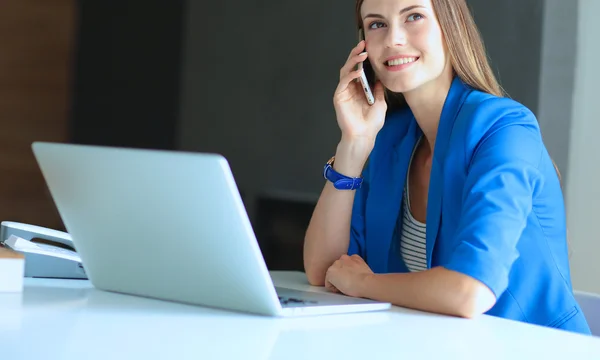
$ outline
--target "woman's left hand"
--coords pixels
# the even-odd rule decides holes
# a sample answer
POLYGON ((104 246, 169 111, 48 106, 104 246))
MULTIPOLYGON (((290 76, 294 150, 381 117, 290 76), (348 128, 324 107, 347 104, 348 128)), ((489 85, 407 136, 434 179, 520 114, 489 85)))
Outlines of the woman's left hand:
POLYGON ((342 255, 340 259, 336 260, 329 268, 326 273, 325 284, 326 288, 335 292, 340 292, 346 295, 356 297, 363 297, 362 290, 365 279, 374 273, 359 255, 354 255, 350 256, 346 255, 342 255))

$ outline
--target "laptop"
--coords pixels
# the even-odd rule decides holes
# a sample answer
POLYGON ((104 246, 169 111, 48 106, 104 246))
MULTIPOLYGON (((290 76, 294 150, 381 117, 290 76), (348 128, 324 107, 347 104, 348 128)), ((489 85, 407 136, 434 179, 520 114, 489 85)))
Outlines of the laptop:
POLYGON ((261 252, 228 162, 222 155, 216 154, 41 142, 35 142, 31 147, 67 231, 71 236, 89 279, 96 289, 235 311, 282 317, 372 311, 389 309, 392 304, 330 293, 303 291, 275 287, 261 252))

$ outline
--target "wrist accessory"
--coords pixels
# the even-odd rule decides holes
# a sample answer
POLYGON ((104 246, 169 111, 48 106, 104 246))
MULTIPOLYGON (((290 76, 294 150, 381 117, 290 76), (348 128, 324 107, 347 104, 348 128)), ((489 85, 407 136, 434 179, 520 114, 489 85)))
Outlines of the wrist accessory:
POLYGON ((361 187, 363 181, 363 177, 350 177, 343 175, 339 173, 333 169, 333 165, 335 158, 335 156, 328 160, 324 167, 323 175, 325 179, 331 181, 336 189, 341 190, 353 190, 357 189, 361 187))

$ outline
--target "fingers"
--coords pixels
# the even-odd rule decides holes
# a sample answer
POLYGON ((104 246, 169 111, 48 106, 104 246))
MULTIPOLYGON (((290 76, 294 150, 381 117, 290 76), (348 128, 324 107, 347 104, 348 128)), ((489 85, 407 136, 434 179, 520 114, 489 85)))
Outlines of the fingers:
POLYGON ((336 90, 336 93, 339 94, 347 90, 350 85, 354 80, 359 78, 361 75, 362 70, 356 70, 351 72, 341 79, 336 90))
POLYGON ((338 293, 340 292, 330 281, 331 276, 330 275, 330 271, 332 267, 331 267, 327 270, 325 278, 325 288, 329 291, 338 293))
POLYGON ((340 259, 335 262, 347 260, 358 260, 363 261, 363 260, 361 256, 357 254, 354 254, 350 256, 346 254, 343 254, 340 258, 340 259))
POLYGON ((351 59, 353 57, 359 54, 365 50, 365 41, 363 40, 361 40, 351 51, 347 59, 347 61, 351 59))
POLYGON ((348 74, 353 71, 357 64, 363 62, 368 58, 368 54, 366 52, 362 52, 348 59, 347 61, 341 69, 340 72, 340 80, 342 79, 348 74))
POLYGON ((360 77, 363 70, 361 69, 359 70, 355 70, 348 73, 345 77, 341 78, 340 83, 341 84, 349 84, 354 80, 360 77))
POLYGON ((330 291, 331 292, 337 293, 341 293, 338 289, 329 282, 326 282, 325 284, 326 290, 330 291))
POLYGON ((340 79, 344 77, 352 68, 352 66, 356 65, 357 62, 353 62, 355 63, 349 67, 346 66, 350 63, 352 63, 353 59, 357 59, 355 58, 365 51, 365 42, 366 41, 362 40, 351 50, 345 64, 344 65, 340 71, 340 79))
POLYGON ((381 82, 379 81, 377 81, 374 88, 374 95, 376 102, 385 102, 385 95, 384 88, 381 82))

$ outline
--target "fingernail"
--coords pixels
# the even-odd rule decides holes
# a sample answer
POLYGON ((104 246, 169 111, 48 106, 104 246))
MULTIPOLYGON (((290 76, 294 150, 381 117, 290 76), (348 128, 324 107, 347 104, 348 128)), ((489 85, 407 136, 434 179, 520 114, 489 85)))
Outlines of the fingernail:
POLYGON ((367 54, 366 50, 365 52, 360 53, 359 56, 361 56, 367 54))

